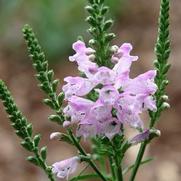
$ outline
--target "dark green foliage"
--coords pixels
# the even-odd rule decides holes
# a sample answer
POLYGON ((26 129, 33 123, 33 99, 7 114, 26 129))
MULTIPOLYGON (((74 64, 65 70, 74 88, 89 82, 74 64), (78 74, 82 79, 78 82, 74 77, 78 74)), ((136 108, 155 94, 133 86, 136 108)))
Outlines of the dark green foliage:
POLYGON ((111 33, 109 33, 109 29, 112 27, 113 23, 114 22, 110 19, 107 20, 106 17, 106 13, 108 12, 109 8, 103 4, 105 2, 102 0, 91 0, 89 1, 90 5, 85 7, 87 8, 86 9, 90 15, 86 19, 86 20, 90 25, 90 29, 89 27, 88 31, 91 35, 94 38, 90 40, 90 46, 94 48, 96 51, 96 61, 98 65, 102 66, 106 66, 111 67, 112 63, 111 64, 111 59, 110 42, 115 38, 115 34, 111 33))
POLYGON ((169 0, 162 0, 161 3, 161 7, 159 19, 159 28, 157 42, 155 48, 157 59, 154 63, 155 66, 157 71, 157 75, 155 81, 158 87, 158 89, 155 96, 157 103, 157 112, 150 112, 151 120, 152 118, 151 122, 150 127, 154 126, 156 122, 159 118, 162 111, 166 108, 167 108, 168 104, 165 104, 165 100, 164 98, 166 94, 165 90, 167 85, 168 85, 167 74, 168 71, 170 67, 170 63, 169 65, 168 60, 170 53, 170 48, 169 29, 169 0))
MULTIPOLYGON (((57 93, 57 89, 59 85, 59 81, 58 79, 54 79, 54 74, 53 70, 49 69, 48 64, 48 62, 44 53, 37 39, 30 26, 29 25, 25 25, 23 29, 23 32, 25 40, 26 40, 29 54, 33 61, 33 65, 37 73, 36 76, 39 82, 39 86, 45 93, 48 97, 49 98, 45 98, 43 102, 51 108, 56 111, 57 115, 55 116, 58 117, 56 120, 59 124, 62 124, 63 120, 62 112, 61 107, 63 102, 64 96, 65 95, 61 92, 58 96, 57 93)), ((54 118, 53 121, 55 121, 55 120, 54 118)))
POLYGON ((38 146, 40 141, 40 135, 35 135, 33 138, 32 133, 32 126, 22 114, 17 107, 9 91, 3 81, 0 80, 0 98, 2 101, 4 105, 6 111, 9 116, 9 118, 11 122, 11 124, 15 130, 15 133, 22 139, 21 144, 26 150, 34 154, 34 156, 29 156, 27 159, 27 160, 36 165, 40 167, 44 170, 48 177, 51 181, 54 181, 53 175, 51 170, 50 167, 47 166, 46 161, 46 148, 44 147, 40 150, 40 154, 38 146))

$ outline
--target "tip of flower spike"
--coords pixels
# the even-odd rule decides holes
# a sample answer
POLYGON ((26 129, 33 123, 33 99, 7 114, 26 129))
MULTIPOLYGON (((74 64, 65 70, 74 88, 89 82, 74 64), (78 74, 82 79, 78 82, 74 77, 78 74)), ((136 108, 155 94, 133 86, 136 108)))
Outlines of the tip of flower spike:
POLYGON ((25 24, 22 29, 23 34, 24 33, 28 30, 31 30, 32 29, 30 25, 29 24, 25 24))

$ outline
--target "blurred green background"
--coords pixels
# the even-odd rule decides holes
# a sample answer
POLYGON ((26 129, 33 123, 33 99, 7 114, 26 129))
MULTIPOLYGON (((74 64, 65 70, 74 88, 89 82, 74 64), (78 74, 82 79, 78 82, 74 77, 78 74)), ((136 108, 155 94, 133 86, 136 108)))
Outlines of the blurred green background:
MULTIPOLYGON (((47 144, 49 152, 48 161, 52 163, 76 154, 75 150, 70 146, 63 143, 48 140, 51 132, 60 131, 58 127, 48 121, 47 117, 51 112, 48 108, 43 105, 41 100, 44 95, 39 91, 30 60, 28 57, 26 48, 21 31, 24 24, 28 23, 33 27, 42 46, 46 53, 52 68, 55 70, 56 76, 63 80, 64 76, 77 74, 77 70, 75 65, 68 62, 68 56, 72 54, 71 45, 76 40, 78 35, 83 35, 86 41, 89 37, 85 30, 89 27, 84 21, 86 14, 83 7, 87 4, 86 0, 0 0, 0 77, 5 81, 12 92, 18 105, 23 112, 33 124, 36 132, 40 132, 43 136, 43 144, 47 144)), ((181 21, 180 0, 171 1, 171 31, 172 53, 170 59, 172 67, 169 73, 170 83, 168 87, 168 93, 170 97, 170 103, 172 108, 164 113, 158 126, 162 133, 161 137, 153 142, 147 150, 146 155, 154 155, 155 159, 151 164, 141 168, 137 180, 142 181, 180 181, 181 175, 181 124, 180 120, 181 114, 181 86, 180 82, 181 62, 181 38, 180 34, 181 30, 181 21)), ((134 64, 132 71, 134 75, 141 73, 152 68, 155 57, 153 52, 157 31, 157 23, 159 8, 159 0, 148 1, 144 0, 108 0, 106 1, 110 8, 110 14, 116 21, 113 30, 118 36, 113 43, 119 45, 124 42, 131 42, 134 47, 133 54, 139 56, 140 60, 134 64)), ((0 181, 43 181, 47 180, 43 172, 32 165, 26 162, 25 158, 28 154, 19 145, 19 140, 14 134, 1 104, 0 111, 0 181)), ((127 155, 125 163, 129 163, 134 160, 137 149, 135 146, 127 155)), ((89 150, 89 146, 85 144, 86 149, 89 150)))
MULTIPOLYGON (((16 36, 21 34, 21 27, 27 23, 34 27, 39 39, 48 55, 51 60, 57 60, 57 58, 66 54, 70 48, 70 44, 75 40, 78 35, 86 35, 86 30, 87 26, 84 20, 86 16, 84 9, 86 2, 85 0, 33 0, 29 1, 21 0, 0 0, 0 23, 1 21, 0 36, 2 37, 1 41, 4 43, 4 47, 12 51, 19 51, 19 49, 22 44, 22 36, 16 36)), ((111 13, 114 16, 120 14, 123 0, 115 0, 113 1, 107 1, 112 10, 111 13)))

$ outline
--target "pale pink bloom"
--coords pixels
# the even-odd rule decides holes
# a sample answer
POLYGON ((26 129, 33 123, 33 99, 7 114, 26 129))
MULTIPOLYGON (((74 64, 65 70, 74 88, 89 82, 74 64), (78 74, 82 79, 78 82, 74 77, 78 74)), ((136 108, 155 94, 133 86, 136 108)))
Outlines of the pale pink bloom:
POLYGON ((157 88, 157 86, 154 82, 154 79, 156 75, 156 71, 155 70, 151 70, 149 71, 148 71, 140 75, 133 79, 131 79, 125 84, 123 88, 125 90, 123 91, 129 92, 135 94, 143 94, 152 95, 156 92, 157 88))
POLYGON ((112 108, 112 106, 110 105, 104 104, 102 103, 98 100, 90 110, 89 117, 86 118, 91 120, 90 121, 92 124, 93 120, 95 122, 100 122, 104 120, 109 117, 109 118, 113 115, 111 114, 112 108))
POLYGON ((142 129, 143 127, 143 123, 141 119, 140 118, 140 114, 142 111, 142 106, 141 108, 142 103, 138 98, 137 96, 125 93, 123 93, 117 101, 115 105, 116 111, 117 109, 117 115, 118 119, 121 123, 125 124, 125 123, 131 126, 132 127, 142 129))
POLYGON ((65 98, 67 99, 74 95, 79 96, 83 96, 87 94, 94 88, 95 84, 94 84, 88 79, 80 77, 73 77, 69 76, 64 79, 65 83, 66 82, 68 83, 62 87, 62 89, 65 94, 65 98))
POLYGON ((71 117, 71 123, 77 123, 83 120, 89 112, 91 108, 94 104, 95 103, 87 99, 75 96, 73 96, 69 99, 68 104, 69 105, 65 107, 63 111, 67 116, 71 117))
POLYGON ((118 91, 115 87, 111 86, 106 86, 101 89, 97 89, 97 90, 99 93, 99 99, 102 103, 112 105, 114 105, 116 100, 117 100, 119 96, 119 92, 118 91))
POLYGON ((63 160, 59 162, 54 163, 52 166, 52 172, 57 175, 57 177, 61 179, 65 179, 68 180, 70 175, 74 173, 75 172, 80 161, 79 157, 76 156, 65 160, 63 160))
POLYGON ((115 60, 117 57, 117 65, 116 63, 113 69, 117 75, 118 77, 125 73, 126 72, 130 73, 130 69, 132 62, 137 60, 139 58, 136 56, 131 56, 130 53, 132 49, 132 45, 128 43, 124 43, 119 49, 117 53, 111 57, 115 60))
POLYGON ((103 66, 99 68, 97 72, 93 77, 93 81, 97 84, 108 85, 114 84, 116 77, 116 75, 113 70, 103 66))
POLYGON ((80 71, 86 74, 87 77, 91 77, 94 73, 95 74, 98 68, 97 64, 90 61, 90 54, 96 52, 93 49, 89 48, 86 47, 85 43, 79 40, 80 41, 75 42, 73 45, 73 49, 75 50, 76 54, 72 56, 69 57, 69 60, 73 62, 75 61, 77 62, 79 71, 80 71))

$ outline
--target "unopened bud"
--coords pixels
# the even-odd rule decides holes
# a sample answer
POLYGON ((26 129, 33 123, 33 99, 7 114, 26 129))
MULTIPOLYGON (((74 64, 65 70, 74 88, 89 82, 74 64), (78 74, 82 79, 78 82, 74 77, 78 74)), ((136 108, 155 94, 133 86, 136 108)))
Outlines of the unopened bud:
POLYGON ((54 132, 50 134, 50 140, 60 140, 62 136, 62 133, 58 132, 54 132))
POLYGON ((163 95, 162 98, 165 102, 166 101, 170 98, 166 95, 163 95))
POLYGON ((91 45, 95 45, 96 41, 94 39, 90 39, 92 40, 89 40, 89 44, 91 45))
POLYGON ((160 137, 161 135, 161 131, 157 129, 153 128, 150 130, 150 134, 149 139, 151 140, 156 137, 160 137))
POLYGON ((69 127, 71 124, 71 122, 69 121, 64 121, 63 123, 63 127, 69 127))
POLYGON ((87 48, 86 51, 86 55, 91 55, 95 53, 96 51, 95 50, 91 48, 87 48))
POLYGON ((162 108, 166 109, 164 108, 170 108, 170 104, 166 102, 165 101, 162 105, 162 108))
POLYGON ((89 55, 89 59, 90 61, 94 61, 96 57, 93 53, 92 55, 89 55))
POLYGON ((117 53, 119 49, 119 48, 117 45, 113 45, 110 49, 111 52, 113 53, 117 53))

